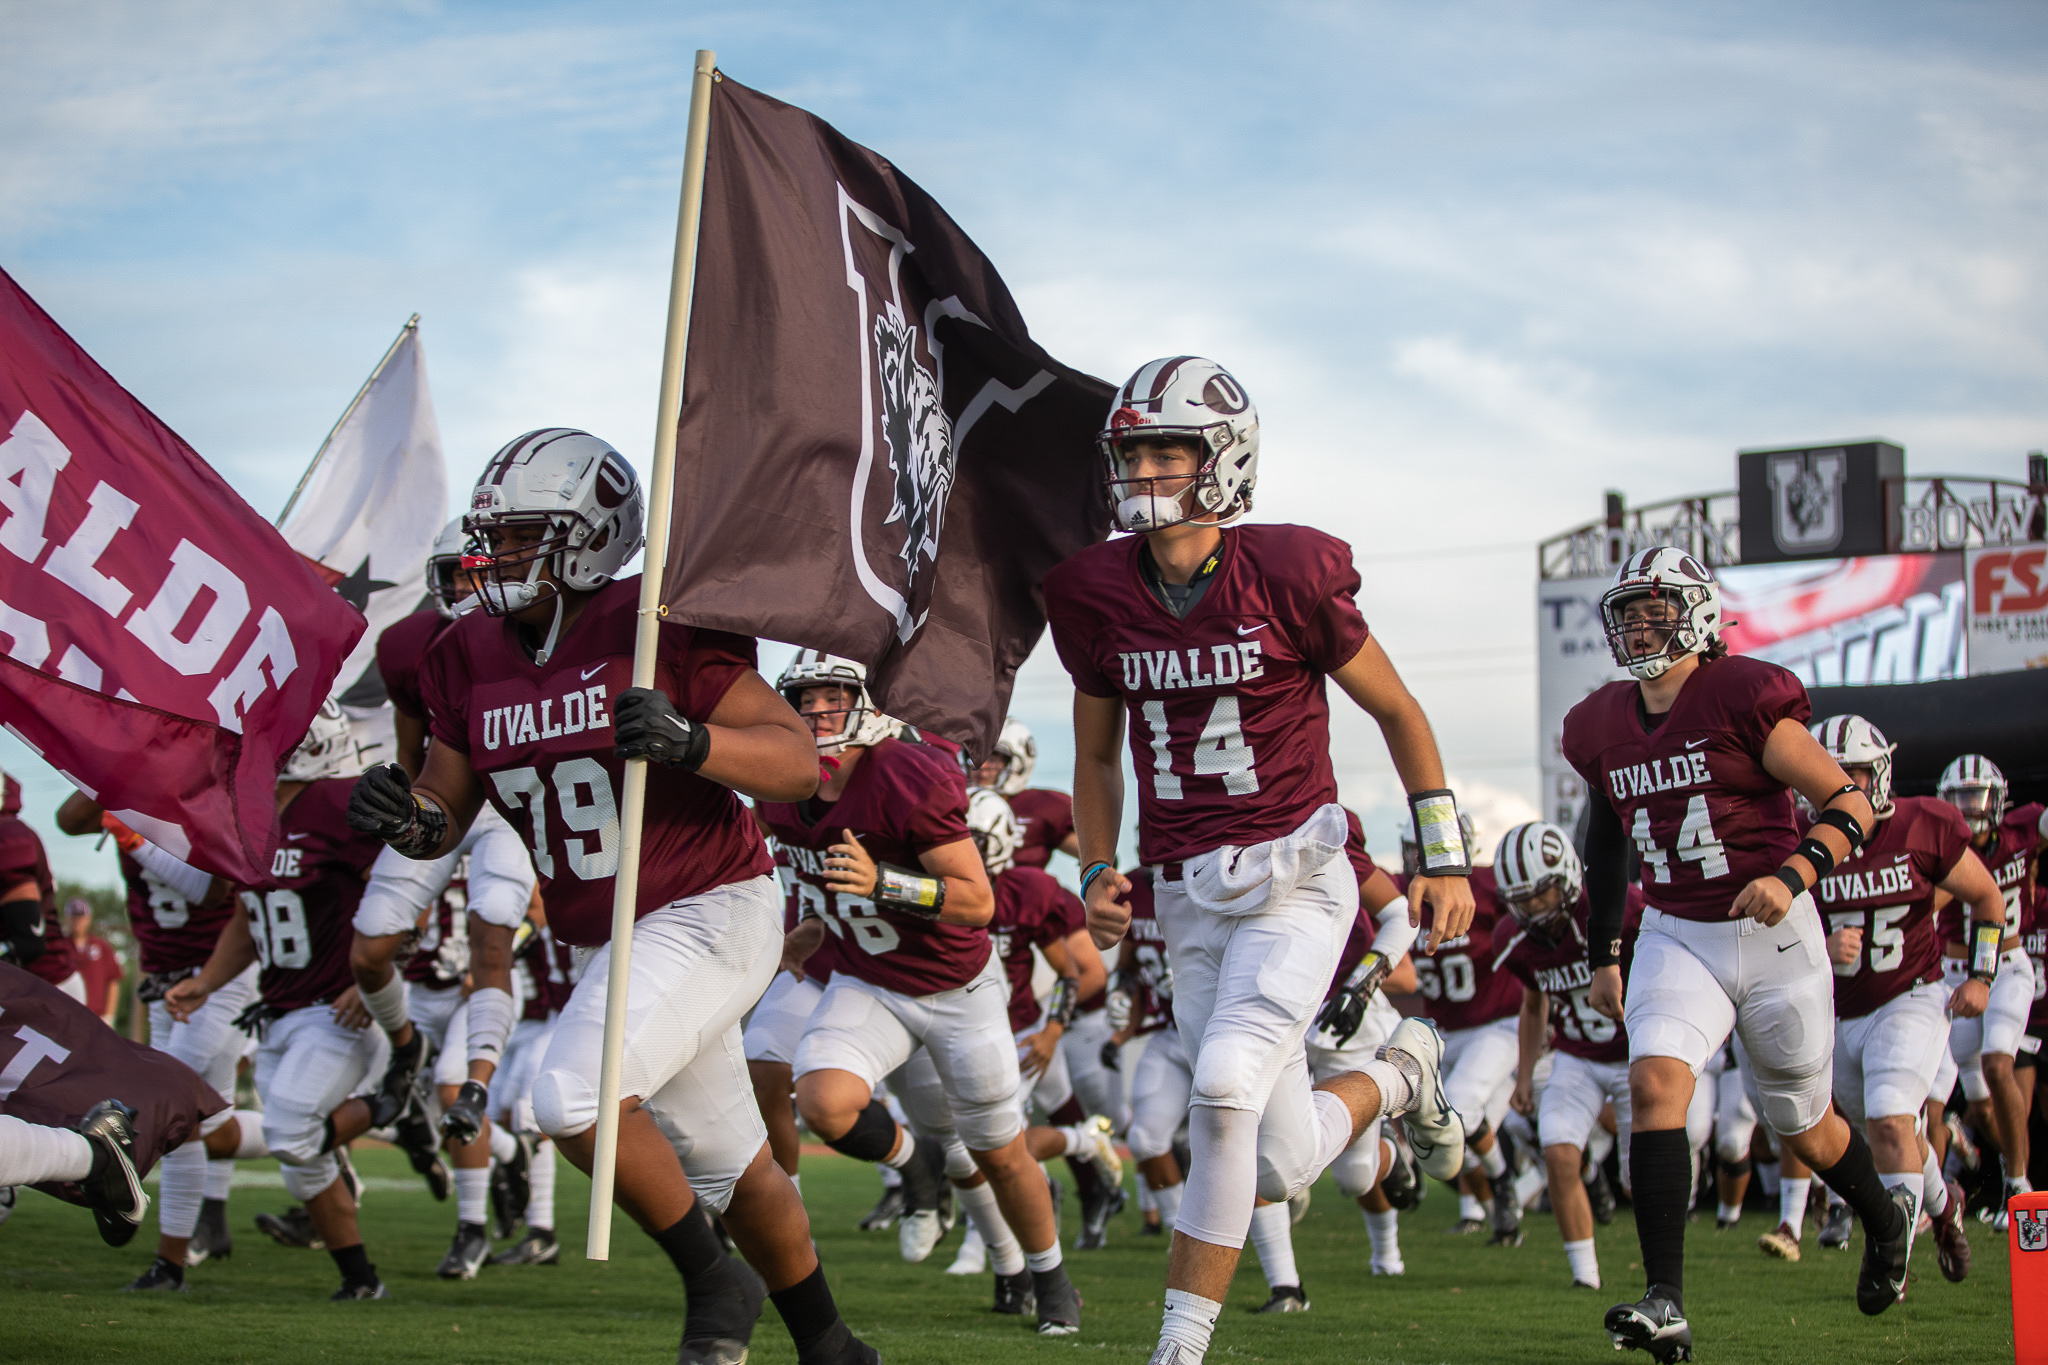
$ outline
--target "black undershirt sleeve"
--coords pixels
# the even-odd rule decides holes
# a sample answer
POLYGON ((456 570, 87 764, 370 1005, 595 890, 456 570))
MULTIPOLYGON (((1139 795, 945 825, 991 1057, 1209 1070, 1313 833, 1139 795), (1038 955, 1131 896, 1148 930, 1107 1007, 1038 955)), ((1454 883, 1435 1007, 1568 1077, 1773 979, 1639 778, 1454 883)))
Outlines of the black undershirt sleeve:
POLYGON ((1596 968, 1618 964, 1628 881, 1628 844, 1618 815, 1609 802, 1596 794, 1592 798, 1586 838, 1586 877, 1589 900, 1588 940, 1590 965, 1596 968))

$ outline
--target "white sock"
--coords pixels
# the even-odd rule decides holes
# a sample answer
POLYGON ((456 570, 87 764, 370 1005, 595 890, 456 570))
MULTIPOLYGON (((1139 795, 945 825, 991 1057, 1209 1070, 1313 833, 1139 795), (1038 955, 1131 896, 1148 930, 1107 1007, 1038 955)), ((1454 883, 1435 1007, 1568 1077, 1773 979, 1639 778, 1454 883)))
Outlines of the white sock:
POLYGON ((1154 1212, 1158 1207, 1155 1194, 1148 1180, 1141 1171, 1135 1174, 1138 1206, 1141 1212, 1154 1212))
POLYGON ((1253 1211, 1249 1235, 1269 1287, 1275 1289, 1283 1285, 1299 1286, 1300 1280, 1291 1239, 1291 1211, 1287 1203, 1262 1205, 1253 1211))
POLYGON ((1609 1154, 1613 1151, 1616 1141, 1615 1135, 1610 1133, 1596 1123, 1585 1148, 1586 1159, 1596 1168, 1603 1166, 1609 1154))
POLYGON ((524 1218, 530 1229, 552 1232, 555 1222, 556 1150, 552 1140, 541 1140, 536 1148, 530 1171, 530 1192, 524 1218))
POLYGON ((985 1265, 987 1257, 986 1244, 977 1226, 969 1218, 967 1230, 960 1249, 956 1256, 956 1264, 962 1260, 971 1261, 977 1258, 985 1265))
POLYGON ((1059 1268, 1062 1263, 1062 1250, 1059 1242, 1056 1238, 1048 1249, 1038 1252, 1025 1252, 1025 1260, 1028 1268, 1035 1273, 1045 1273, 1059 1268))
POLYGON ((1497 1141, 1492 1147, 1479 1155, 1480 1164, 1490 1180, 1499 1180, 1506 1173, 1505 1158, 1497 1141))
POLYGON ((1070 1157, 1078 1155, 1086 1150, 1087 1140, 1080 1126, 1064 1126, 1054 1129, 1063 1138, 1064 1148, 1058 1155, 1062 1157, 1070 1157))
POLYGON ((1574 1281, 1599 1288, 1601 1281, 1593 1237, 1579 1241, 1565 1242, 1563 1246, 1574 1281))
POLYGON ((1372 1264, 1384 1267, 1401 1266, 1402 1260, 1398 1238, 1398 1212, 1394 1210, 1383 1212, 1364 1211, 1364 1217, 1372 1249, 1371 1256, 1372 1264))
MULTIPOLYGON (((899 1125, 898 1130, 900 1139, 896 1145, 896 1150, 893 1155, 884 1157, 881 1164, 886 1170, 899 1171, 908 1164, 915 1154, 916 1146, 916 1137, 907 1128, 899 1125)), ((884 1184, 890 1183, 885 1177, 884 1184)), ((900 1183, 900 1174, 897 1178, 900 1183)))
POLYGON ((1922 1206, 1932 1217, 1939 1218, 1945 1214, 1949 1200, 1947 1187, 1930 1145, 1925 1151, 1922 1170, 1922 1206))
POLYGON ((1154 1191, 1154 1197, 1163 1229, 1170 1234, 1177 1227, 1179 1210, 1185 1187, 1183 1182, 1169 1186, 1160 1188, 1154 1191))
POLYGON ((789 1176, 790 1181, 801 1199, 801 1175, 800 1172, 789 1176))
POLYGON ((1757 1161, 1754 1168, 1761 1188, 1767 1198, 1776 1198, 1780 1197, 1781 1181, 1781 1165, 1775 1161, 1757 1161))
POLYGON ((482 1224, 488 1221, 489 1167, 476 1168, 455 1168, 452 1173, 458 1208, 458 1220, 465 1223, 482 1224))
POLYGON ((234 1156, 237 1161, 262 1159, 270 1155, 263 1133, 261 1112, 236 1110, 235 1117, 240 1136, 234 1156))
POLYGON ((1220 1303, 1186 1291, 1168 1288, 1165 1292, 1160 1344, 1180 1346, 1185 1365, 1199 1365, 1206 1353, 1222 1307, 1220 1303))
POLYGON ((1525 1210, 1535 1203, 1538 1197, 1547 1186, 1547 1170, 1544 1162, 1535 1162, 1514 1178, 1517 1201, 1525 1210))
POLYGON ((1485 1221, 1489 1215, 1486 1207, 1474 1196, 1461 1194, 1459 1202, 1460 1219, 1485 1221))
POLYGON ((204 1199, 211 1201, 222 1201, 227 1200, 237 1165, 230 1159, 208 1159, 204 1199))
POLYGON ((1717 1217, 1719 1221, 1731 1223, 1739 1221, 1742 1206, 1723 1203, 1717 1203, 1717 1217))
POLYGON ((1803 1221, 1807 1207, 1811 1182, 1810 1178, 1780 1179, 1780 1200, 1781 1222, 1788 1227, 1795 1239, 1803 1236, 1803 1221))
POLYGON ((364 1006, 384 1032, 394 1037, 402 1032, 409 1019, 409 996, 408 983, 400 972, 394 971, 386 985, 378 990, 359 993, 364 1006))
POLYGON ((166 1237, 189 1238, 195 1229, 205 1192, 208 1163, 203 1141, 197 1136, 164 1155, 159 1163, 160 1183, 158 1211, 160 1233, 166 1237))
POLYGON ((490 1154, 493 1160, 500 1163, 509 1163, 517 1153, 517 1139, 501 1124, 492 1124, 489 1131, 490 1154))
POLYGON ((1025 1270, 1026 1260, 1020 1244, 1001 1214, 993 1186, 986 1180, 970 1188, 955 1187, 955 1195, 961 1209, 987 1246, 990 1267, 998 1274, 1013 1275, 1025 1270))
POLYGON ((1375 1083, 1381 1098, 1380 1117, 1390 1118, 1409 1112, 1415 1107, 1416 1099, 1413 1086, 1403 1071, 1392 1063, 1381 1059, 1372 1059, 1359 1066, 1358 1073, 1366 1076, 1375 1083))
POLYGON ((90 1174, 95 1150, 87 1139, 74 1131, 33 1124, 14 1116, 0 1114, 0 1186, 83 1180, 90 1174))
POLYGON ((1909 1237, 1916 1227, 1920 1210, 1922 1174, 1918 1172, 1902 1173, 1880 1172, 1881 1183, 1888 1191, 1902 1188, 1907 1190, 1913 1206, 1906 1214, 1906 1223, 1909 1237))
POLYGON ((885 1191, 899 1188, 902 1182, 900 1174, 885 1161, 877 1166, 882 1186, 885 1191))

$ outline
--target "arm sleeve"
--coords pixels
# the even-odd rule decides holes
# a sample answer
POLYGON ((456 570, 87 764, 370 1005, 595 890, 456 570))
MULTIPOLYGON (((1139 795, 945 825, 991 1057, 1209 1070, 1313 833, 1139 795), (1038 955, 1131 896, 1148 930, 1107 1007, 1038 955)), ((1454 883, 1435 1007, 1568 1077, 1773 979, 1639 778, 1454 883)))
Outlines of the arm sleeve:
POLYGON ((1588 928, 1589 960, 1595 968, 1618 964, 1628 887, 1626 838, 1618 815, 1608 801, 1598 794, 1592 795, 1586 854, 1586 879, 1590 903, 1588 928))
POLYGON ((1371 949, 1382 953, 1392 962, 1397 963, 1411 951, 1419 932, 1408 920, 1408 903, 1405 897, 1398 897, 1379 909, 1376 921, 1376 930, 1371 949))
POLYGON ((186 901, 195 904, 204 901, 212 880, 212 875, 193 867, 145 839, 131 856, 140 867, 186 901))

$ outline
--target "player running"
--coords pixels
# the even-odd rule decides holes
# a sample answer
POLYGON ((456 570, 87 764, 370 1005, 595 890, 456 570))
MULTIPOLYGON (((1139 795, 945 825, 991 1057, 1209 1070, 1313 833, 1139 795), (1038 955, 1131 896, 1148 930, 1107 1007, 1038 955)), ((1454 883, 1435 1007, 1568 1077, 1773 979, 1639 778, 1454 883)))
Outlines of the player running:
POLYGON ((1571 710, 1564 725, 1563 752, 1592 791, 1587 851, 1592 1007, 1628 1028, 1632 1124, 1628 1159, 1647 1289, 1641 1301, 1609 1309, 1605 1326, 1617 1345, 1649 1351, 1659 1362, 1692 1359, 1692 1337, 1683 1309, 1684 1230, 1692 1193, 1693 1144, 1686 1126, 1697 1078, 1732 1030, 1739 1033, 1754 1073, 1766 1122, 1863 1218, 1867 1243, 1856 1296, 1864 1313, 1880 1313, 1903 1294, 1917 1203, 1906 1190, 1886 1191, 1863 1136, 1830 1110, 1832 978, 1811 887, 1861 846, 1875 818, 1868 800, 1806 729, 1810 703, 1796 677, 1774 664, 1726 654, 1719 586, 1692 555, 1660 546, 1628 557, 1600 603, 1613 656, 1635 679, 1607 684, 1571 710), (1646 908, 1626 992, 1620 966, 1630 838, 1641 857, 1646 908), (1822 813, 1803 841, 1793 825, 1788 786, 1822 813))
POLYGON ((581 1170, 593 1166, 618 838, 617 794, 628 758, 648 758, 646 820, 627 995, 615 1199, 674 1261, 688 1291, 682 1362, 741 1358, 765 1298, 772 1298, 790 1329, 801 1365, 875 1360, 841 1320, 813 1248, 802 1200, 769 1155, 759 1114, 742 1076, 739 1022, 774 974, 781 939, 780 908, 767 851, 736 792, 766 800, 799 798, 814 788, 817 762, 800 722, 755 672, 752 639, 673 625, 659 631, 655 689, 629 687, 639 583, 617 575, 643 542, 644 497, 633 469, 611 446, 584 432, 555 428, 524 434, 494 455, 475 487, 466 524, 481 551, 464 560, 480 576, 481 609, 464 615, 429 648, 421 681, 433 740, 416 783, 397 764, 371 770, 357 786, 350 819, 412 859, 440 858, 458 845, 486 800, 527 840, 554 933, 587 958, 532 1086, 536 1123, 581 1170), (727 1255, 711 1220, 717 1210, 747 1259, 727 1255), (683 1136, 682 1156, 656 1121, 657 1114, 683 1136))
POLYGON ((1085 549, 1048 573, 1043 587, 1053 639, 1077 689, 1075 810, 1091 932, 1105 948, 1126 931, 1129 881, 1113 865, 1123 812, 1119 746, 1129 714, 1131 756, 1139 776, 1140 858, 1152 871, 1157 912, 1175 963, 1175 1012, 1193 1069, 1192 1171, 1178 1214, 1156 1361, 1195 1365, 1204 1357, 1259 1196, 1281 1203, 1306 1186, 1377 1117, 1406 1114, 1426 1167, 1448 1177, 1462 1161, 1462 1140, 1437 1083, 1441 1040, 1426 1022, 1403 1021, 1385 1058, 1312 1088, 1303 1042, 1358 908, 1358 881, 1342 857, 1346 831, 1329 754, 1327 677, 1379 722, 1424 836, 1424 872, 1410 889, 1411 919, 1432 905, 1431 945, 1465 931, 1471 919, 1470 862, 1428 723, 1352 603, 1359 580, 1346 545, 1314 529, 1286 526, 1223 527, 1248 512, 1257 472, 1258 420, 1243 387, 1214 362, 1183 356, 1147 363, 1119 390, 1099 441, 1117 527, 1142 534, 1085 549))

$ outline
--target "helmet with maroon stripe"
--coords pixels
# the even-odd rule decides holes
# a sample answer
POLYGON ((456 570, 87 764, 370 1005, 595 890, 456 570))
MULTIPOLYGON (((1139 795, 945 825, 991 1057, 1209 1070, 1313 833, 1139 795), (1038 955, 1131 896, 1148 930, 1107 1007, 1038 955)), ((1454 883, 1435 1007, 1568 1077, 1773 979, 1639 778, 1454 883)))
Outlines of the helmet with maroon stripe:
POLYGON ((464 518, 459 517, 450 521, 433 543, 426 564, 426 585, 435 610, 445 619, 454 619, 459 604, 474 594, 473 580, 462 573, 462 562, 469 537, 464 528, 464 518))
POLYGON ((326 778, 357 775, 362 766, 349 719, 336 700, 330 697, 322 703, 306 734, 286 757, 279 771, 279 780, 308 782, 326 778))
POLYGON ((1868 796, 1876 817, 1885 818, 1893 812, 1892 776, 1894 744, 1889 743, 1883 733, 1865 718, 1851 713, 1829 717, 1810 726, 1810 733, 1843 769, 1868 768, 1872 775, 1868 796))
POLYGON ((966 823, 989 875, 996 876, 1012 868, 1021 838, 1021 831, 1009 802, 993 788, 976 788, 969 795, 966 816, 966 823))
POLYGON ((2009 785, 2001 769, 1987 757, 1968 753, 1952 761, 1943 771, 1938 781, 1937 795, 1960 811, 1974 836, 1982 836, 1995 830, 2005 817, 2009 796, 2009 785))
POLYGON ((1257 412, 1244 388, 1216 362, 1198 357, 1178 356, 1149 361, 1127 380, 1114 397, 1105 429, 1098 433, 1097 443, 1106 465, 1105 490, 1118 530, 1148 532, 1186 521, 1212 517, 1221 525, 1249 512, 1257 476, 1259 429, 1257 412), (1189 442, 1199 447, 1198 467, 1190 483, 1187 476, 1128 478, 1126 446, 1144 439, 1189 442), (1160 486, 1176 482, 1186 485, 1166 493, 1160 486))
POLYGON ((866 689, 866 667, 855 661, 816 650, 802 649, 777 679, 776 690, 810 723, 818 752, 835 755, 846 747, 869 747, 897 734, 902 723, 882 713, 866 689), (845 705, 804 710, 803 693, 811 688, 838 686, 845 705), (819 735, 812 717, 837 714, 844 718, 837 732, 819 735))
POLYGON ((475 486, 463 527, 474 538, 462 566, 480 572, 478 594, 487 613, 500 616, 521 611, 554 595, 553 587, 537 577, 546 565, 559 585, 574 591, 591 592, 611 582, 644 542, 645 498, 634 469, 618 451, 601 439, 576 429, 552 428, 529 432, 504 446, 490 459, 475 486), (542 532, 539 542, 502 555, 493 554, 491 532, 514 526, 538 526, 542 532))
POLYGON ((1599 600, 1603 624, 1616 663, 1639 679, 1650 680, 1662 675, 1688 654, 1714 655, 1723 623, 1723 609, 1718 585, 1711 572, 1691 554, 1675 546, 1657 546, 1634 553, 1620 566, 1614 581, 1599 600), (1656 619, 1625 621, 1625 613, 1632 604, 1660 602, 1671 608, 1656 619), (1662 630, 1664 638, 1652 647, 1639 650, 1630 649, 1627 636, 1646 632, 1653 635, 1662 630))
POLYGON ((1525 929, 1547 939, 1557 939, 1578 903, 1583 885, 1583 864, 1567 833, 1556 825, 1538 821, 1515 826, 1503 838, 1495 855, 1494 870, 1498 891, 1516 921, 1525 929), (1560 893, 1554 901, 1538 907, 1535 902, 1553 887, 1560 893))

